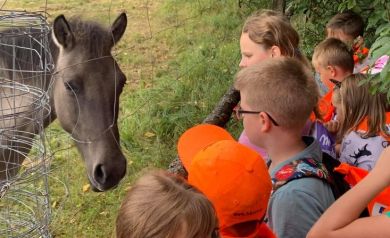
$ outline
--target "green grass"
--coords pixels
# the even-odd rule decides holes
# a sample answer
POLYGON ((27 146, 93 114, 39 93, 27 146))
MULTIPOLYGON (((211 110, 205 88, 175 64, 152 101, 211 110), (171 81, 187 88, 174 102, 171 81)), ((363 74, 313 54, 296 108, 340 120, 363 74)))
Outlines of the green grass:
MULTIPOLYGON (((115 49, 114 53, 122 69, 128 78, 128 82, 121 97, 119 123, 122 147, 129 163, 127 175, 116 189, 105 193, 97 193, 82 190, 88 183, 83 163, 71 140, 57 123, 53 123, 47 131, 51 149, 54 154, 49 177, 52 213, 51 231, 54 237, 110 237, 113 231, 116 215, 121 201, 127 189, 144 168, 156 167, 165 168, 176 155, 176 141, 180 134, 193 125, 201 122, 211 110, 232 83, 239 61, 239 37, 241 25, 246 15, 253 10, 253 6, 246 5, 238 9, 238 1, 232 0, 225 1, 209 0, 187 1, 177 0, 157 1, 135 0, 49 0, 47 6, 50 21, 59 14, 67 16, 82 14, 83 18, 92 19, 107 25, 109 20, 113 21, 120 11, 126 10, 128 17, 128 27, 124 36, 115 49)), ((45 0, 9 0, 4 8, 9 9, 44 10, 45 0)), ((228 126, 236 136, 241 129, 241 124, 233 121, 228 126)), ((264 1, 258 1, 259 6, 264 1)))

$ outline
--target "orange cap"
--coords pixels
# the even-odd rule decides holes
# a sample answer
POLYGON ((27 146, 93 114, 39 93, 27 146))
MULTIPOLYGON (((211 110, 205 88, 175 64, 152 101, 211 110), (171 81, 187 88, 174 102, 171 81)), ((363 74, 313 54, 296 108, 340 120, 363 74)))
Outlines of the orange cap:
POLYGON ((272 187, 271 180, 264 161, 255 151, 233 140, 230 134, 226 131, 219 127, 211 125, 200 125, 192 128, 185 132, 179 140, 178 145, 179 156, 188 172, 188 181, 204 193, 213 204, 217 213, 221 230, 235 224, 262 219, 266 211, 272 187))
POLYGON ((193 127, 184 132, 179 139, 177 147, 179 157, 187 171, 195 154, 201 150, 209 145, 221 140, 235 140, 227 131, 220 127, 214 125, 206 124, 202 124, 193 127))

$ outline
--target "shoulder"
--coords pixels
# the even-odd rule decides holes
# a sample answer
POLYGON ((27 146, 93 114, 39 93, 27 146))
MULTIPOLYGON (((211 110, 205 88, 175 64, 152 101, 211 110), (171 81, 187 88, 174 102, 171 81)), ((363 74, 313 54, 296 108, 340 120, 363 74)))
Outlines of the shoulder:
POLYGON ((267 214, 272 228, 279 237, 286 237, 290 238, 301 237, 305 237, 307 233, 313 225, 334 200, 330 187, 324 182, 316 178, 303 178, 292 181, 280 188, 272 195, 270 200, 267 214), (319 192, 313 187, 320 187, 323 192, 319 192))
POLYGON ((272 194, 270 202, 277 204, 301 204, 299 203, 308 204, 316 204, 316 206, 326 207, 330 205, 334 200, 333 194, 330 185, 326 182, 317 178, 313 178, 307 177, 305 178, 297 179, 292 181, 281 187, 276 191, 272 194))

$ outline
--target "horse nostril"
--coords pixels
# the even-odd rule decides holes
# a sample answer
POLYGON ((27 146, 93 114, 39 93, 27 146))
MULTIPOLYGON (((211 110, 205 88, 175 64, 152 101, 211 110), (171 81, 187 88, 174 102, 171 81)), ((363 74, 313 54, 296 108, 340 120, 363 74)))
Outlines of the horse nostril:
POLYGON ((94 173, 94 179, 100 184, 105 184, 107 179, 107 174, 103 165, 102 164, 98 164, 95 168, 94 173))

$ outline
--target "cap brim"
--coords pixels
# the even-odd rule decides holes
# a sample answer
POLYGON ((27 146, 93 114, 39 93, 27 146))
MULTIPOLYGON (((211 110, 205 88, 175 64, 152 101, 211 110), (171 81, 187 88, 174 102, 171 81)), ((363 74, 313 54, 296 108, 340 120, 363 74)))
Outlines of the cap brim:
POLYGON ((221 140, 235 140, 227 131, 220 127, 214 125, 206 124, 202 124, 193 127, 184 132, 179 139, 177 147, 179 157, 187 171, 188 171, 190 165, 192 160, 197 153, 201 150, 205 148, 209 145, 221 140))

